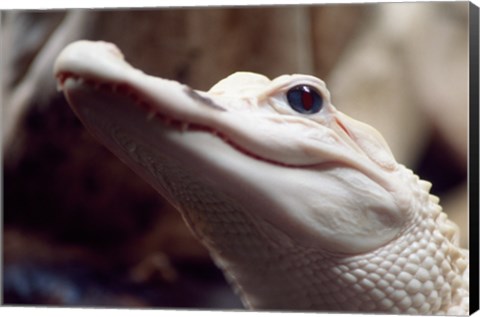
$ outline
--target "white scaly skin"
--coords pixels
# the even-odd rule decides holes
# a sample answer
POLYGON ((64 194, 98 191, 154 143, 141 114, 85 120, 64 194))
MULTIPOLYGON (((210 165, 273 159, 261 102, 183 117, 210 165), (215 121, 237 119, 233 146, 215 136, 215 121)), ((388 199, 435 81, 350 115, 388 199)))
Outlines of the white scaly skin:
POLYGON ((332 105, 324 83, 315 77, 303 75, 282 76, 272 80, 258 74, 237 73, 221 81, 208 92, 195 91, 176 82, 148 76, 127 64, 119 50, 112 43, 80 41, 69 45, 58 57, 54 72, 72 108, 90 131, 114 153, 176 206, 193 232, 206 246, 247 307, 254 309, 338 311, 358 311, 427 314, 468 314, 468 251, 458 247, 457 228, 442 212, 437 198, 429 194, 430 185, 396 162, 383 138, 376 130, 341 113, 332 105), (324 98, 324 106, 318 113, 307 115, 292 110, 285 96, 288 89, 299 84, 307 84, 316 88, 324 98))

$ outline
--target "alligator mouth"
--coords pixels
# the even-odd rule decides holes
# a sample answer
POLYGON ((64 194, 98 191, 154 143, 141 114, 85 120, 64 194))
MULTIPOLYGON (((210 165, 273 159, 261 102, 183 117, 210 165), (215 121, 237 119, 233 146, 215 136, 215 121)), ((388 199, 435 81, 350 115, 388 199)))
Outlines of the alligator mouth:
MULTIPOLYGON (((284 167, 297 168, 301 167, 304 168, 318 165, 319 164, 305 165, 284 163, 279 161, 266 158, 247 150, 232 140, 228 135, 221 131, 206 125, 178 119, 161 112, 159 107, 148 101, 131 85, 127 83, 114 83, 90 79, 82 77, 72 72, 61 72, 56 75, 59 89, 63 89, 64 85, 67 80, 72 80, 79 84, 88 86, 97 91, 102 91, 118 95, 128 99, 146 114, 146 122, 154 120, 169 128, 182 132, 191 131, 206 132, 216 137, 245 155, 253 159, 284 167)), ((191 95, 194 91, 186 85, 185 93, 191 95)), ((209 105, 218 109, 216 110, 227 111, 218 105, 209 105)), ((199 95, 196 95, 196 98, 203 98, 199 95)), ((68 91, 64 92, 68 95, 68 91)))

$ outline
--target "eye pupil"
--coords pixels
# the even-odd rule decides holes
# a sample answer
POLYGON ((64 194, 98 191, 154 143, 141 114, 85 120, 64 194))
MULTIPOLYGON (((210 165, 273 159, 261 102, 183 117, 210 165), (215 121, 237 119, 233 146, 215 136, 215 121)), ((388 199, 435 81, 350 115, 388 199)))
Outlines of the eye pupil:
POLYGON ((310 114, 318 112, 321 110, 323 104, 323 100, 321 96, 314 87, 307 85, 297 85, 288 90, 287 95, 287 99, 291 107, 296 111, 301 113, 310 114))
POLYGON ((313 98, 312 94, 304 91, 302 93, 302 101, 304 109, 308 111, 312 111, 311 110, 313 106, 313 98))

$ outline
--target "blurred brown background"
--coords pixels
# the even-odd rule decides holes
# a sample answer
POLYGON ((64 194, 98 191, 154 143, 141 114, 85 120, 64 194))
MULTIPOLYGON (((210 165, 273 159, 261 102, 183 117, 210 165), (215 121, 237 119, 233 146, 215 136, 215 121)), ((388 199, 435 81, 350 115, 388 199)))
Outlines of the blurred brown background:
POLYGON ((461 244, 467 246, 467 198, 468 46, 468 2, 455 3, 420 3, 223 8, 22 12, 17 11, 1 12, 1 34, 3 43, 1 52, 3 181, 3 299, 4 304, 121 307, 241 308, 241 304, 232 292, 204 249, 190 234, 175 210, 91 137, 72 113, 61 94, 57 92, 52 72, 53 60, 66 44, 79 39, 103 40, 115 43, 124 53, 128 62, 150 74, 177 80, 203 91, 234 71, 254 71, 273 77, 288 73, 309 73, 324 79, 332 94, 333 102, 344 113, 375 126, 385 136, 398 160, 432 183, 432 192, 439 196, 446 212, 461 227, 461 244))

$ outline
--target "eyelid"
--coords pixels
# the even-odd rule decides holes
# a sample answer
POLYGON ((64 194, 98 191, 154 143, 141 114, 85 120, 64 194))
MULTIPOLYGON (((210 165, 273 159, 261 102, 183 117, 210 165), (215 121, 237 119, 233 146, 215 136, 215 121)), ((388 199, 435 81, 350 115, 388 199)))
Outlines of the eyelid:
POLYGON ((278 85, 273 85, 269 87, 269 88, 265 90, 260 94, 259 94, 257 98, 259 102, 267 100, 266 99, 271 97, 276 94, 280 93, 284 93, 289 90, 288 86, 290 85, 280 84, 276 84, 278 85), (286 91, 285 89, 286 87, 286 91))

